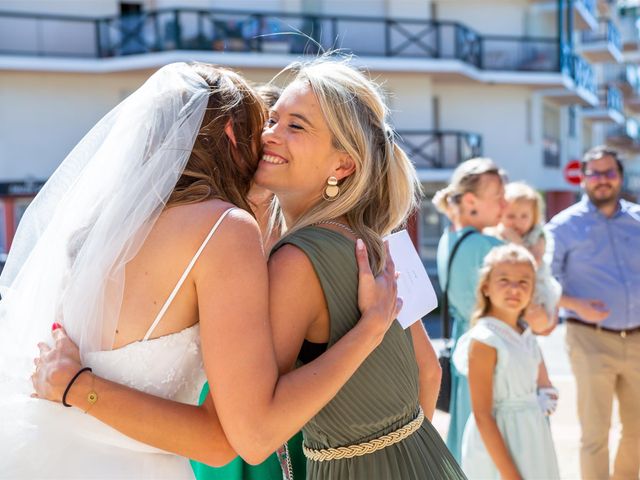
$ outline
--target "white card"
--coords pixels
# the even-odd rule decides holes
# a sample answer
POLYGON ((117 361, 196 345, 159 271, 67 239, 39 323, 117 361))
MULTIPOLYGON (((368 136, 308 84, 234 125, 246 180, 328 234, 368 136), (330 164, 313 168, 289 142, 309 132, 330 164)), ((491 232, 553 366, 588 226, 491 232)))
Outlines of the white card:
POLYGON ((436 294, 422 262, 406 230, 402 230, 384 238, 389 244, 391 255, 397 271, 401 273, 398 279, 398 295, 404 302, 398 318, 399 323, 405 329, 436 308, 438 303, 436 294))

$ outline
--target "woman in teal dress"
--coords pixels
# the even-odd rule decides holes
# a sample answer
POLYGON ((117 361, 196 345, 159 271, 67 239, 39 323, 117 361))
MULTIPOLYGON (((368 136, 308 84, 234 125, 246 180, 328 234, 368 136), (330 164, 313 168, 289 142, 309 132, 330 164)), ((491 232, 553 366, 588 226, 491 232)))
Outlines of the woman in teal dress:
MULTIPOLYGON (((490 159, 476 158, 462 163, 454 172, 450 184, 435 195, 433 201, 437 208, 451 220, 451 226, 446 229, 439 242, 437 253, 437 265, 440 284, 443 289, 447 282, 447 270, 449 255, 457 241, 468 231, 474 232, 465 238, 456 253, 451 266, 451 275, 448 286, 450 315, 453 320, 451 338, 455 341, 469 329, 469 320, 474 306, 479 271, 485 256, 493 247, 502 243, 498 238, 482 234, 484 228, 497 225, 505 205, 503 180, 499 169, 490 159)), ((466 422, 471 412, 470 394, 467 380, 451 363, 451 378, 450 422, 447 438, 447 445, 455 458, 460 462, 462 437, 466 422)))
MULTIPOLYGON (((197 461, 191 460, 191 465, 197 480, 279 480, 284 479, 288 480, 305 478, 305 459, 302 449, 302 432, 300 432, 287 442, 287 448, 282 447, 263 462, 257 465, 252 465, 244 461, 241 457, 237 457, 225 466, 219 467, 213 467, 197 461)), ((206 383, 200 396, 200 403, 203 403, 210 391, 208 382, 206 383)))

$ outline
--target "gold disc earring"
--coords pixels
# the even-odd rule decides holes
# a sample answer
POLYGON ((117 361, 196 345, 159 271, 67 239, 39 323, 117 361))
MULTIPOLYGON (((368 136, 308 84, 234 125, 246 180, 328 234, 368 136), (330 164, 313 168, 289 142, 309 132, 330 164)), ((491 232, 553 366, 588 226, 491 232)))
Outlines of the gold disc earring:
POLYGON ((327 185, 323 193, 323 197, 326 201, 330 202, 335 200, 338 196, 340 192, 340 189, 338 185, 338 181, 336 177, 332 176, 327 179, 327 185))

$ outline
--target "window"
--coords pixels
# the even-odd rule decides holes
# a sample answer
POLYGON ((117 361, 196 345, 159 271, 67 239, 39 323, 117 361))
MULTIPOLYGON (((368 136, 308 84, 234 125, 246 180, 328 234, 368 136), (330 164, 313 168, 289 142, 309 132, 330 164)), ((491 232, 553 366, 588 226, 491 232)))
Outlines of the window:
POLYGON ((573 105, 568 107, 568 118, 569 122, 568 129, 568 133, 570 138, 575 138, 577 133, 577 118, 576 111, 577 107, 573 105))
POLYGON ((436 260, 437 246, 445 224, 447 219, 437 211, 431 200, 432 195, 428 195, 428 198, 423 199, 419 217, 419 252, 425 266, 430 276, 434 277, 437 273, 436 260))
POLYGON ((560 112, 558 108, 544 103, 543 110, 543 136, 542 140, 543 156, 543 165, 550 167, 559 167, 561 151, 560 136, 561 129, 560 122, 560 112))
POLYGON ((31 202, 33 198, 20 198, 15 200, 14 207, 14 232, 17 228, 19 223, 27 208, 31 202))

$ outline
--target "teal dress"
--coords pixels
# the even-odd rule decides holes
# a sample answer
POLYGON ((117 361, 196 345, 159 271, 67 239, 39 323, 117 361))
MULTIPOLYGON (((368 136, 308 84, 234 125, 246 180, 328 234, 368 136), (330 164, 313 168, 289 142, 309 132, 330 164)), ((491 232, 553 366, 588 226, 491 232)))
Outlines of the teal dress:
MULTIPOLYGON (((222 467, 212 467, 202 463, 191 460, 191 465, 197 480, 283 480, 283 472, 277 454, 274 453, 262 463, 258 465, 251 465, 245 462, 239 456, 228 464, 222 467)), ((296 480, 305 478, 305 468, 306 460, 302 451, 302 433, 299 433, 288 442, 288 447, 293 473, 293 478, 296 480)), ((200 404, 202 404, 209 392, 209 384, 206 382, 200 396, 200 404)))
MULTIPOLYGON (((455 255, 451 268, 451 280, 449 284, 449 295, 450 317, 452 321, 452 339, 456 342, 469 328, 469 321, 476 302, 476 292, 479 270, 487 253, 494 247, 503 244, 502 240, 478 232, 467 237, 460 246, 455 255)), ((461 448, 463 432, 468 418, 471 412, 471 403, 467 378, 463 375, 451 363, 451 374, 452 378, 450 412, 450 421, 446 444, 456 460, 461 461, 461 448)), ((458 231, 446 230, 440 240, 437 252, 437 263, 440 286, 444 289, 447 277, 447 269, 449 254, 455 243, 466 231, 476 230, 472 227, 466 227, 458 231)))

